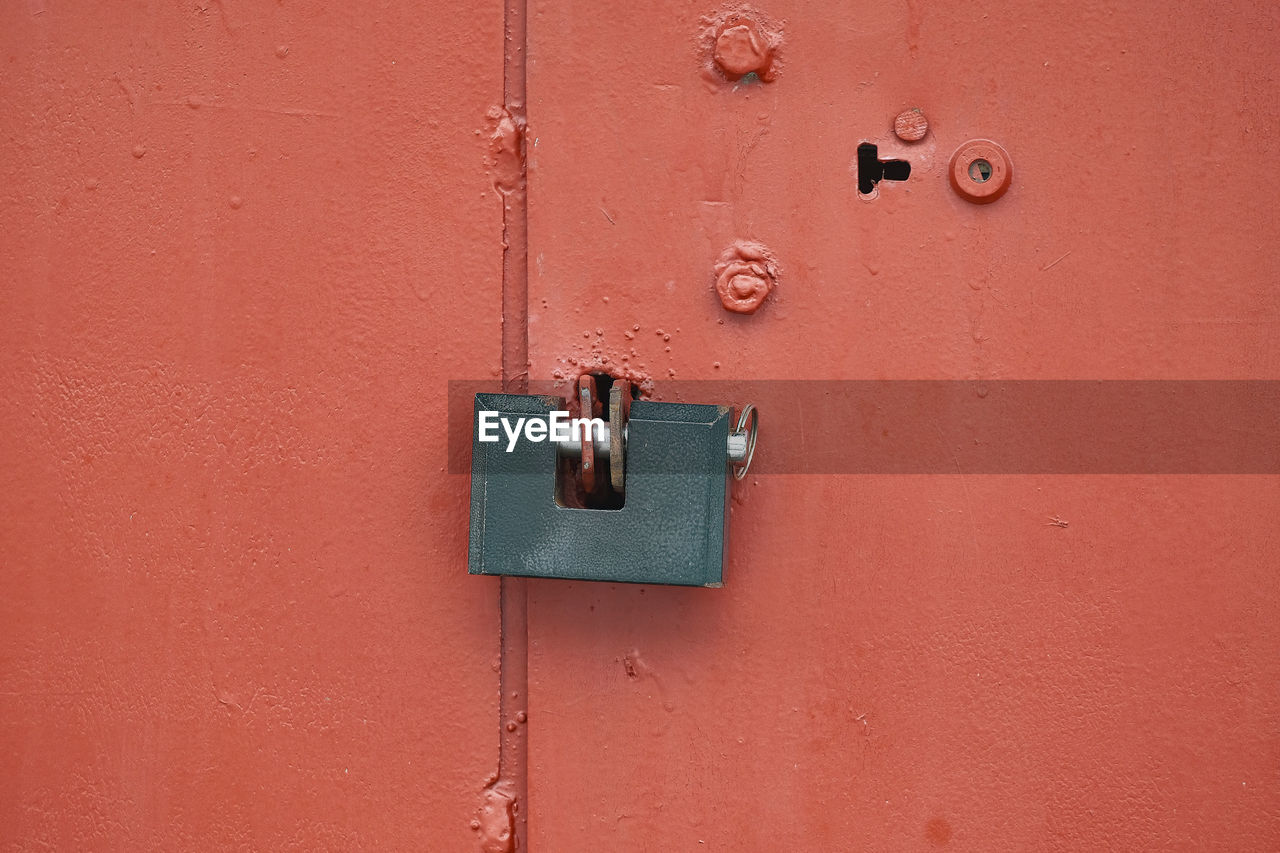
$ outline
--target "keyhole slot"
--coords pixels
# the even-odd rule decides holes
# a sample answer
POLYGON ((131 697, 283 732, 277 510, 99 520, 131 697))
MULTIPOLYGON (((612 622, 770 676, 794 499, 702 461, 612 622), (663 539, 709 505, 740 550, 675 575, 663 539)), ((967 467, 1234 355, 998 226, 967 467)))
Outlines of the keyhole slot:
POLYGON ((878 154, 878 146, 872 143, 864 142, 857 147, 857 172, 859 193, 864 196, 874 195, 876 186, 881 180, 896 181, 907 181, 911 168, 909 161, 893 159, 880 161, 878 154))

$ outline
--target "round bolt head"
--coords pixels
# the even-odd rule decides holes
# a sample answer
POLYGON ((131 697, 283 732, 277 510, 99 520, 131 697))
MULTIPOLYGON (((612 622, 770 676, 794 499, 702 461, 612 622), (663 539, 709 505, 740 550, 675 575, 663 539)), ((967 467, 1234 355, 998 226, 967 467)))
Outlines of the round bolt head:
POLYGON ((740 274, 734 276, 730 282, 729 291, 736 300, 750 300, 761 285, 762 278, 754 274, 740 274))
POLYGON ((958 148, 951 158, 948 171, 951 186, 965 200, 980 204, 990 203, 1001 197, 1008 189, 1012 181, 1013 171, 1012 163, 1006 151, 992 140, 976 139, 965 143, 958 148))
POLYGON ((922 111, 918 108, 913 108, 902 112, 895 117, 894 124, 894 132, 900 140, 912 142, 918 141, 926 135, 928 130, 928 122, 922 111))
POLYGON ((726 28, 717 37, 714 56, 718 65, 727 75, 738 77, 759 70, 766 60, 766 55, 754 28, 747 24, 740 24, 726 28))
POLYGON ((733 14, 724 21, 716 33, 712 50, 712 55, 716 66, 723 75, 732 81, 754 73, 764 82, 773 79, 774 54, 779 39, 776 33, 758 21, 733 14))
POLYGON ((760 244, 747 241, 738 241, 724 251, 715 265, 717 293, 724 308, 735 313, 752 314, 760 307, 776 285, 778 268, 770 252, 760 244))

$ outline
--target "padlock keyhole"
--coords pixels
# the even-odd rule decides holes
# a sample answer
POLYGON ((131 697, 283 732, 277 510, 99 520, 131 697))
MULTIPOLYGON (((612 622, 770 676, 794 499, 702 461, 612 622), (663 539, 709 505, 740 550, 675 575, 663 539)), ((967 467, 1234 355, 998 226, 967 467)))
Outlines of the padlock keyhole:
MULTIPOLYGON (((557 504, 566 508, 615 510, 622 509, 625 504, 625 495, 613 491, 605 482, 596 493, 587 493, 583 487, 580 459, 560 458, 557 462, 556 470, 555 497, 557 504)), ((597 459, 603 479, 608 480, 607 461, 601 462, 597 459)))

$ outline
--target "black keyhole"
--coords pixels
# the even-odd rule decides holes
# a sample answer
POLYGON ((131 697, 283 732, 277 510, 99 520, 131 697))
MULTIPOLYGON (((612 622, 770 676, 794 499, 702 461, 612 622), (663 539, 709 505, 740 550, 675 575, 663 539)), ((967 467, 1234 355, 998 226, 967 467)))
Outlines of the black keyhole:
POLYGON ((875 185, 881 180, 904 181, 908 179, 911 167, 909 161, 892 159, 881 161, 878 156, 878 147, 871 143, 863 143, 858 146, 857 157, 858 191, 863 195, 868 195, 874 192, 875 185))

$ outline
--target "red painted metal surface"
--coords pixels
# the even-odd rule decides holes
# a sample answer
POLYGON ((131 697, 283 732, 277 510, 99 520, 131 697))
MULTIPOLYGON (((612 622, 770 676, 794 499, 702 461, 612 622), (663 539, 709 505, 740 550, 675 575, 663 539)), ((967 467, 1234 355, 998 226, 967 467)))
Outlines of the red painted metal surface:
MULTIPOLYGON (((18 849, 781 850, 1275 849, 1280 846, 1280 604, 1277 476, 753 475, 734 486, 726 588, 685 590, 466 577, 467 477, 446 474, 444 394, 449 378, 557 379, 569 394, 584 369, 624 375, 658 398, 679 399, 678 379, 1280 379, 1274 63, 1280 12, 1267 3, 922 5, 706 7, 663 0, 617 8, 533 0, 502 4, 211 4, 75 8, 36 0, 0 8, 0 432, 0 571, 0 842, 18 849), (981 137, 1007 149, 1018 174, 1003 198, 977 206, 953 191, 947 165, 963 142, 981 137), (911 165, 911 177, 859 198, 854 163, 861 141, 911 165)), ((837 441, 765 413, 757 465, 775 448, 837 441)))
MULTIPOLYGON (((1277 8, 1272 5, 1043 3, 760 4, 781 31, 772 81, 728 80, 714 66, 715 8, 668 1, 629 5, 623 10, 532 0, 529 39, 529 342, 533 376, 572 378, 581 368, 623 370, 669 400, 684 379, 1089 379, 1280 378, 1280 251, 1275 242, 1277 8), (778 258, 778 286, 754 315, 725 312, 715 291, 719 253, 739 239, 760 242, 778 258), (1003 198, 978 206, 953 191, 946 169, 954 151, 971 138, 990 138, 1010 152, 1017 176, 1003 198), (912 165, 909 181, 880 183, 873 200, 858 197, 854 161, 861 141, 912 165), (927 116, 928 132, 916 143, 897 138, 894 118, 914 107, 927 116)), ((1280 484, 1276 476, 981 476, 961 473, 932 476, 750 476, 734 493, 725 589, 710 591, 538 582, 529 584, 531 850, 587 850, 602 838, 617 850, 1273 850, 1280 846, 1280 542, 1274 534, 1280 484)), ((764 413, 757 465, 780 447, 840 443, 764 413)))
POLYGON ((444 385, 451 376, 495 376, 500 364, 502 208, 485 160, 484 111, 502 100, 502 7, 460 3, 428 13, 418 4, 66 3, 32 1, 0 6, 0 435, 0 567, 0 845, 8 849, 473 849, 470 826, 498 757, 498 584, 465 576, 467 477, 446 475, 444 385))

